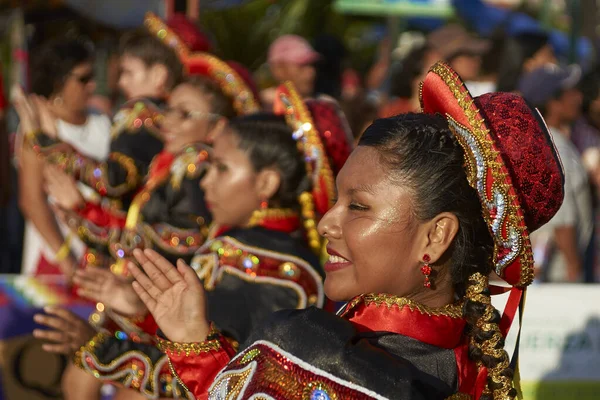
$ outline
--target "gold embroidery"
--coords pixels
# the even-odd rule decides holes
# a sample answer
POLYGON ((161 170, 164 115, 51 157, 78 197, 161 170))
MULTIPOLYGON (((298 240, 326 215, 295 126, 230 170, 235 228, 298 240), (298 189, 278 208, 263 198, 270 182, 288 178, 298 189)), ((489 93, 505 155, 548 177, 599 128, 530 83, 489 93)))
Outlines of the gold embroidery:
POLYGON ((225 236, 206 242, 201 250, 203 252, 210 251, 210 254, 199 254, 192 259, 191 266, 203 282, 206 290, 213 290, 215 285, 226 272, 250 282, 258 282, 282 286, 290 288, 297 292, 299 297, 298 308, 305 308, 308 299, 313 299, 314 305, 321 307, 323 302, 322 279, 307 262, 295 256, 246 245, 230 237, 225 236), (281 262, 279 270, 265 270, 265 276, 261 276, 261 262, 265 259, 281 262), (298 279, 309 275, 311 279, 298 279), (300 285, 308 281, 311 285, 300 285))
POLYGON ((170 359, 170 358, 167 357, 168 366, 170 371, 172 375, 176 380, 180 386, 182 386, 185 391, 188 398, 193 398, 193 396, 191 392, 187 386, 179 376, 175 370, 170 359))
MULTIPOLYGON (((134 160, 130 157, 118 152, 111 152, 108 157, 109 161, 113 161, 119 164, 125 170, 126 174, 125 182, 113 186, 109 183, 107 163, 99 163, 81 160, 84 164, 82 168, 82 180, 91 187, 97 191, 102 195, 108 195, 116 197, 123 195, 137 186, 141 183, 141 178, 134 160)), ((70 156, 76 156, 75 153, 70 156)))
POLYGON ((211 400, 221 399, 231 400, 238 399, 243 393, 244 387, 252 378, 257 366, 257 362, 253 362, 241 369, 224 371, 217 376, 209 391, 208 399, 211 400))
POLYGON ((345 314, 357 306, 359 303, 364 302, 365 305, 373 304, 377 306, 385 305, 389 308, 396 306, 400 308, 407 306, 412 311, 416 311, 431 316, 447 316, 453 318, 462 318, 463 314, 462 310, 463 302, 461 301, 457 303, 451 304, 438 308, 429 307, 415 302, 407 298, 386 294, 366 294, 357 297, 351 300, 346 309, 345 314))
POLYGON ((178 355, 183 353, 188 356, 193 353, 196 355, 198 355, 212 351, 218 351, 221 347, 219 340, 215 339, 202 342, 198 343, 186 343, 172 342, 158 337, 157 347, 162 351, 166 353, 167 352, 178 355))
MULTIPOLYGON (((489 131, 486 127, 485 123, 469 94, 448 67, 442 63, 437 63, 432 67, 431 71, 440 77, 449 88, 457 100, 465 115, 472 129, 468 129, 484 156, 485 169, 490 171, 494 182, 493 188, 504 197, 506 209, 497 234, 503 240, 508 240, 504 236, 510 234, 510 228, 514 229, 518 237, 516 244, 518 248, 516 257, 509 261, 506 265, 518 257, 520 261, 521 271, 517 286, 525 286, 531 283, 533 279, 533 259, 529 237, 523 221, 523 216, 518 207, 515 195, 511 193, 510 187, 506 184, 508 177, 504 169, 501 157, 489 135, 489 131)), ((455 134, 467 154, 467 162, 473 162, 472 155, 473 149, 460 138, 461 134, 455 134)), ((498 265, 499 257, 497 237, 495 239, 496 244, 493 257, 494 263, 497 268, 497 273, 502 276, 503 266, 498 265)), ((483 204, 483 213, 488 226, 492 226, 494 218, 487 206, 483 204)), ((475 178, 472 173, 473 166, 469 165, 469 171, 470 185, 477 189, 475 178)), ((493 203, 495 199, 490 199, 488 195, 480 193, 480 198, 483 194, 482 202, 493 203)), ((450 116, 449 121, 453 120, 450 116)))
POLYGON ((233 105, 238 115, 242 115, 251 114, 260 110, 258 103, 252 91, 238 73, 225 62, 210 54, 206 53, 194 53, 189 56, 184 63, 187 69, 191 65, 200 63, 208 65, 208 74, 210 78, 215 80, 226 95, 228 95, 233 101, 233 105))
POLYGON ((462 393, 459 392, 459 393, 454 394, 447 398, 445 399, 448 400, 471 400, 472 397, 468 394, 462 393))
POLYGON ((286 219, 294 216, 298 213, 290 209, 270 208, 265 209, 255 210, 252 215, 248 224, 249 227, 257 226, 264 222, 266 219, 277 220, 286 219))
MULTIPOLYGON (((504 375, 505 370, 509 367, 509 360, 508 355, 501 344, 504 339, 497 323, 490 322, 494 316, 494 308, 488 295, 484 294, 488 287, 488 277, 480 273, 476 273, 470 276, 470 283, 467 289, 466 295, 467 299, 485 304, 486 309, 482 316, 477 321, 476 326, 488 334, 492 334, 491 338, 479 343, 473 336, 470 339, 471 344, 481 350, 483 354, 489 357, 493 357, 497 363, 494 367, 488 369, 488 375, 494 383, 499 384, 497 389, 493 390, 493 395, 494 399, 510 399, 509 392, 512 388, 512 379, 504 375)), ((489 385, 486 384, 485 390, 489 390, 489 385)))

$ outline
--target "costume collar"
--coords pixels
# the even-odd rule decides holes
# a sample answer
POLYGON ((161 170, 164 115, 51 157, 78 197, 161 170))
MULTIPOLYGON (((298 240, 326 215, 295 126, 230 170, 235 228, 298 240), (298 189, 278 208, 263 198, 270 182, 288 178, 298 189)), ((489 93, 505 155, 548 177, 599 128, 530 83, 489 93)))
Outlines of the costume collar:
MULTIPOLYGON (((250 222, 248 228, 259 227, 269 230, 287 233, 291 233, 294 232, 300 228, 300 220, 298 214, 294 211, 290 209, 270 208, 269 209, 257 210, 252 217, 250 222)), ((210 227, 209 239, 213 239, 217 237, 225 235, 229 231, 235 229, 235 227, 214 225, 210 227)))
POLYGON ((425 343, 444 348, 453 349, 460 345, 466 323, 462 310, 462 301, 439 308, 432 308, 419 304, 408 299, 387 294, 365 294, 354 298, 341 310, 341 317, 353 323, 360 332, 380 331, 389 332, 411 337, 425 343))

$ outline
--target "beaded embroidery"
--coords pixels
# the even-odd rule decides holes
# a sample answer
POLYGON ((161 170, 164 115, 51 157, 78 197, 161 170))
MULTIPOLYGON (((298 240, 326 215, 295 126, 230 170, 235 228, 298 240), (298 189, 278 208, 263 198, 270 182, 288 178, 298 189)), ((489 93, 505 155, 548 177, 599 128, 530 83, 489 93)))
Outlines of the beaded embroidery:
POLYGON ((298 295, 299 300, 298 308, 302 308, 312 305, 322 307, 324 296, 322 281, 320 277, 307 262, 297 257, 246 245, 230 237, 219 237, 205 243, 199 251, 201 253, 192 259, 191 265, 201 280, 202 278, 206 290, 213 290, 225 273, 236 276, 243 280, 285 287, 294 290, 298 295))
POLYGON ((230 400, 242 398, 263 399, 314 400, 369 399, 384 400, 385 398, 372 391, 351 382, 346 381, 311 365, 289 353, 269 341, 257 341, 250 347, 235 357, 216 378, 209 390, 209 400, 230 400), (251 362, 247 362, 248 354, 255 354, 251 362))
POLYGON ((444 63, 437 63, 430 70, 441 78, 455 97, 471 128, 465 127, 448 115, 449 127, 465 151, 466 157, 466 170, 470 185, 477 191, 481 201, 483 213, 495 243, 493 258, 493 263, 497 274, 503 278, 508 266, 516 262, 520 263, 520 270, 518 286, 527 286, 533 279, 533 257, 528 233, 514 192, 510 185, 510 179, 503 161, 491 138, 485 123, 468 92, 459 81, 458 77, 444 63))

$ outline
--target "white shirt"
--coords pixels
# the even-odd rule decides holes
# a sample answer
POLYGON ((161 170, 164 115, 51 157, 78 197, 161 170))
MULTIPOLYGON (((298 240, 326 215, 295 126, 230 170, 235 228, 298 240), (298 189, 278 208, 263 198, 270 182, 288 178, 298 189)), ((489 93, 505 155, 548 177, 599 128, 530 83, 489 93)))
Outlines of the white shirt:
POLYGON ((575 147, 567 137, 556 129, 550 128, 556 149, 562 162, 565 178, 563 203, 556 215, 546 224, 531 235, 532 242, 534 246, 534 257, 537 265, 543 265, 550 269, 547 275, 550 282, 559 282, 566 281, 567 277, 566 263, 564 257, 556 247, 554 243, 554 230, 559 227, 575 226, 579 251, 582 261, 587 248, 590 243, 593 231, 593 220, 592 199, 586 170, 582 164, 581 157, 575 147))

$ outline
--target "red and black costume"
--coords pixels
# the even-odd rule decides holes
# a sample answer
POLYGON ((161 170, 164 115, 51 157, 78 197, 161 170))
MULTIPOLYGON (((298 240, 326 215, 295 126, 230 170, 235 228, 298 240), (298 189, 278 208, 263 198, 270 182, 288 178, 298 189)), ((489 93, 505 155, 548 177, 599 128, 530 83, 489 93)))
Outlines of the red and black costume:
MULTIPOLYGON (((237 348, 238 343, 245 342, 254 328, 261 325, 273 312, 283 309, 302 309, 311 306, 321 308, 325 301, 322 283, 322 272, 319 261, 320 243, 306 227, 314 227, 314 220, 331 205, 332 197, 329 185, 333 180, 323 178, 322 171, 336 172, 350 152, 350 136, 337 107, 330 101, 310 101, 310 109, 306 108, 293 89, 286 87, 280 92, 288 105, 288 123, 295 129, 294 134, 297 140, 310 139, 301 145, 303 158, 308 151, 312 157, 304 157, 314 173, 312 191, 303 194, 301 211, 289 209, 268 209, 255 211, 248 228, 213 228, 212 238, 208 240, 193 259, 191 264, 204 284, 207 293, 208 315, 220 332, 220 338, 232 348, 237 348), (312 251, 305 244, 311 241, 315 242, 312 251), (306 235, 302 236, 303 224, 306 235), (305 129, 300 134, 297 129, 305 129)), ((138 390, 149 397, 168 396, 187 396, 187 392, 174 381, 165 356, 157 347, 131 341, 118 340, 122 333, 115 335, 101 333, 84 347, 76 356, 76 363, 85 370, 104 380, 115 381, 138 390)), ((138 330, 134 337, 147 340, 138 330)))
POLYGON ((75 151, 71 146, 56 139, 52 139, 43 133, 33 133, 26 138, 32 142, 34 149, 44 155, 47 161, 57 165, 95 191, 96 195, 89 197, 82 208, 69 213, 67 223, 89 248, 84 258, 86 264, 108 267, 111 263, 108 249, 111 241, 117 240, 125 221, 126 211, 143 184, 152 160, 162 149, 163 145, 158 128, 162 115, 163 102, 149 99, 139 99, 127 102, 114 117, 111 135, 110 151, 106 162, 98 162, 75 151))
MULTIPOLYGON (((236 355, 235 347, 215 327, 203 343, 174 343, 160 339, 160 346, 167 355, 182 385, 198 399, 465 399, 478 399, 486 388, 488 370, 468 358, 468 347, 470 338, 465 331, 466 323, 463 313, 463 298, 442 308, 432 309, 400 297, 383 294, 365 294, 352 299, 337 316, 313 308, 296 311, 280 311, 265 325, 255 330, 248 341, 249 346, 236 355)), ((563 193, 563 178, 560 163, 545 125, 536 110, 532 110, 519 95, 496 93, 472 98, 460 79, 449 66, 438 62, 425 78, 421 97, 424 113, 440 113, 447 117, 451 131, 464 149, 467 177, 482 201, 483 215, 495 244, 493 263, 497 274, 514 287, 498 331, 506 333, 525 287, 531 282, 533 266, 528 233, 547 222, 559 209, 563 193)), ((487 287, 487 279, 482 276, 482 282, 466 290, 477 290, 479 285, 487 287)), ((504 377, 491 375, 492 381, 504 377)))

